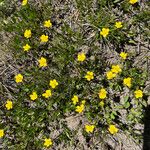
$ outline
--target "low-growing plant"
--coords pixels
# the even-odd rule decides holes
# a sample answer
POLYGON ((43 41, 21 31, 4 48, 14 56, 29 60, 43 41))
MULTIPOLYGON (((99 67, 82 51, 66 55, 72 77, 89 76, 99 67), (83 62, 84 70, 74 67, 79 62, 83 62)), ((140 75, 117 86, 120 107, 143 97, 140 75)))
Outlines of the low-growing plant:
MULTIPOLYGON (((54 1, 44 2, 40 1, 38 6, 27 0, 23 0, 18 4, 17 9, 9 19, 3 14, 4 20, 1 27, 7 32, 12 32, 13 36, 8 46, 13 54, 18 69, 10 79, 16 87, 11 92, 12 97, 3 94, 4 101, 0 102, 1 106, 0 115, 1 113, 0 136, 3 139, 2 144, 4 148, 15 149, 42 149, 45 147, 56 146, 63 141, 66 143, 74 138, 76 131, 71 131, 68 127, 64 119, 69 116, 79 114, 88 120, 86 124, 80 123, 78 128, 82 127, 84 136, 86 137, 91 136, 111 134, 113 135, 122 130, 127 130, 130 134, 134 135, 133 126, 138 123, 142 123, 142 119, 144 114, 144 109, 147 105, 147 99, 148 93, 144 92, 145 83, 148 79, 147 71, 140 68, 133 64, 136 54, 130 49, 125 48, 126 44, 131 45, 130 41, 135 39, 137 33, 133 27, 132 22, 136 25, 141 22, 141 19, 147 19, 142 17, 149 12, 140 12, 140 5, 136 0, 112 1, 98 0, 96 4, 91 0, 78 0, 64 4, 64 8, 60 9, 55 6, 54 1), (106 53, 106 49, 118 57, 116 61, 110 63, 106 53), (71 14, 70 6, 77 10, 76 14, 71 14), (59 136, 52 136, 56 130, 60 131, 59 136), (126 15, 129 16, 128 22, 124 21, 126 15), (125 112, 124 117, 121 111, 125 112)), ((7 2, 2 1, 1 4, 6 7, 7 2)))

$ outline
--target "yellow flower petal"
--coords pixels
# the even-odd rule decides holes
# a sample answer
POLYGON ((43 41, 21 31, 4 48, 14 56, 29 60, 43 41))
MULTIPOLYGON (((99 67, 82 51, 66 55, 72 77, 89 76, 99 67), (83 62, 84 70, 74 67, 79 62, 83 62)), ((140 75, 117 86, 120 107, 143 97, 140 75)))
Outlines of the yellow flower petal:
POLYGON ((53 143, 51 139, 50 138, 46 138, 44 141, 44 146, 47 147, 51 146, 53 143))
POLYGON ((58 82, 54 79, 49 81, 51 82, 48 84, 54 89, 57 85, 58 87, 58 82))
POLYGON ((44 27, 50 28, 51 26, 52 28, 52 24, 50 20, 46 20, 48 21, 44 21, 44 27))
POLYGON ((32 34, 31 31, 32 30, 25 30, 24 35, 25 38, 30 38, 32 34))
POLYGON ((110 30, 108 29, 110 28, 102 28, 102 31, 100 31, 100 36, 101 34, 104 38, 108 36, 106 35, 108 35, 110 30))
POLYGON ((23 81, 23 76, 21 74, 17 74, 15 77, 16 84, 17 83, 19 83, 23 81))
POLYGON ((114 125, 110 125, 108 129, 111 134, 114 134, 118 132, 118 128, 114 125))
POLYGON ((2 129, 0 129, 0 137, 1 139, 4 135, 4 130, 2 129))

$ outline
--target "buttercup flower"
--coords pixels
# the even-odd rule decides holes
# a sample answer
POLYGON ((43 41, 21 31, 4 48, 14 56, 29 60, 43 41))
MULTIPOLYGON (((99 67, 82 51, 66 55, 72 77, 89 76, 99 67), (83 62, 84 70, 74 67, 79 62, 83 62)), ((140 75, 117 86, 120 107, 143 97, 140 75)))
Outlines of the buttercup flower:
POLYGON ((99 92, 99 98, 101 99, 105 99, 107 94, 107 92, 103 87, 99 92))
POLYGON ((50 81, 49 85, 54 89, 57 85, 58 87, 58 82, 54 79, 55 80, 50 80, 50 81))
POLYGON ((122 58, 123 59, 125 60, 126 59, 128 54, 124 52, 121 52, 120 55, 122 58))
POLYGON ((43 97, 47 98, 51 97, 52 93, 51 94, 51 90, 46 90, 45 93, 42 94, 43 97))
POLYGON ((30 99, 34 101, 35 100, 39 97, 38 96, 36 92, 32 92, 31 96, 30 94, 30 99))
POLYGON ((116 73, 111 72, 113 71, 108 71, 106 74, 108 80, 112 79, 116 77, 116 73))
POLYGON ((120 66, 118 65, 112 65, 112 67, 111 71, 114 73, 116 73, 116 74, 121 72, 122 70, 120 66))
POLYGON ((84 105, 86 101, 84 100, 82 100, 81 103, 82 104, 84 105))
POLYGON ((43 57, 42 57, 38 60, 39 64, 39 67, 46 67, 47 65, 47 60, 43 57))
POLYGON ((4 135, 4 130, 2 129, 0 129, 0 137, 1 139, 4 135))
POLYGON ((138 2, 138 0, 129 0, 130 5, 131 4, 134 4, 138 2))
POLYGON ((53 144, 51 139, 50 138, 46 138, 44 141, 44 146, 47 147, 51 146, 53 144))
POLYGON ((51 26, 52 28, 52 24, 50 20, 46 20, 48 21, 44 21, 44 27, 50 28, 51 26))
POLYGON ((82 113, 84 109, 84 104, 80 104, 82 105, 76 106, 76 110, 75 111, 79 113, 82 113))
POLYGON ((48 36, 46 35, 41 35, 40 38, 41 42, 47 42, 48 40, 48 36))
POLYGON ((8 100, 7 101, 5 105, 6 109, 9 110, 13 108, 13 104, 12 101, 8 100))
POLYGON ((22 2, 22 6, 25 6, 27 4, 28 0, 23 0, 22 2))
POLYGON ((109 28, 102 28, 102 31, 100 31, 100 36, 101 34, 104 38, 107 37, 108 33, 109 35, 109 28))
POLYGON ((77 95, 74 95, 72 99, 70 100, 72 100, 74 105, 76 105, 76 104, 79 100, 77 95))
POLYGON ((130 89, 131 85, 131 78, 129 76, 128 78, 124 78, 123 83, 125 85, 129 87, 130 89))
POLYGON ((16 74, 18 75, 15 75, 15 79, 16 83, 18 83, 22 82, 23 78, 24 77, 20 74, 16 74))
POLYGON ((94 79, 94 73, 89 71, 88 71, 86 75, 85 74, 85 78, 89 81, 93 79, 94 79))
POLYGON ((30 38, 32 34, 31 31, 32 30, 25 30, 24 35, 25 38, 30 38))
POLYGON ((92 133, 94 130, 95 126, 93 125, 85 125, 85 131, 88 133, 92 133))
POLYGON ((123 24, 122 26, 122 22, 118 21, 120 22, 116 22, 115 25, 116 28, 122 28, 123 24))
POLYGON ((27 45, 23 46, 24 51, 27 51, 27 53, 30 49, 31 48, 30 45, 26 44, 27 45))
POLYGON ((110 125, 108 129, 111 134, 114 134, 118 132, 118 128, 114 125, 110 125))
POLYGON ((134 93, 135 97, 138 98, 142 98, 143 96, 143 92, 140 90, 136 90, 134 93))
POLYGON ((83 53, 79 53, 78 56, 77 60, 81 62, 82 62, 86 59, 86 55, 83 53))

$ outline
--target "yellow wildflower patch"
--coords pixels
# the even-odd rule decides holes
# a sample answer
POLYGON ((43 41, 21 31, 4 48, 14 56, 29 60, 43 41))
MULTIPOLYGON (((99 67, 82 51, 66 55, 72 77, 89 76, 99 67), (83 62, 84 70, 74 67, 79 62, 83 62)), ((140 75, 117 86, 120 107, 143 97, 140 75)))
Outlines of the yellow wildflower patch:
POLYGON ((125 85, 129 87, 130 89, 131 85, 131 78, 129 76, 128 78, 124 78, 123 83, 125 85))
POLYGON ((51 146, 53 143, 51 139, 50 138, 46 138, 45 140, 44 138, 44 146, 47 147, 51 146))
POLYGON ((7 110, 9 110, 13 108, 13 104, 12 101, 8 100, 7 99, 5 106, 7 110))
POLYGON ((25 6, 28 2, 28 0, 23 0, 22 2, 22 6, 25 6))
POLYGON ((0 137, 1 139, 4 135, 4 130, 2 129, 0 129, 0 137))
POLYGON ((81 62, 82 62, 86 59, 86 55, 83 53, 79 53, 78 56, 77 60, 81 62))
POLYGON ((130 5, 131 4, 134 4, 138 2, 138 0, 129 0, 130 5))
POLYGON ((40 36, 41 43, 42 42, 48 42, 48 36, 43 34, 43 35, 40 36))
POLYGON ((88 133, 93 133, 95 126, 93 125, 85 125, 85 131, 88 133))
POLYGON ((34 101, 35 100, 39 97, 38 96, 36 92, 32 92, 32 94, 30 94, 30 99, 34 101))
POLYGON ((50 28, 51 26, 52 28, 52 24, 50 20, 46 20, 48 21, 44 21, 44 27, 50 28))
POLYGON ((32 30, 25 30, 24 35, 25 38, 30 38, 32 34, 31 31, 32 30))
POLYGON ((102 31, 100 31, 100 36, 101 34, 104 38, 108 36, 106 35, 108 35, 110 30, 108 29, 110 28, 102 28, 102 31))
POLYGON ((51 90, 46 90, 45 93, 42 94, 43 97, 47 98, 51 97, 52 93, 51 90))
POLYGON ((99 98, 101 99, 105 99, 107 95, 107 91, 103 88, 99 91, 99 98))
POLYGON ((52 81, 51 79, 49 85, 54 89, 57 85, 58 87, 58 81, 57 83, 56 79, 53 79, 52 81))
POLYGON ((23 46, 24 51, 27 51, 27 53, 30 49, 31 48, 29 44, 27 44, 23 46))
POLYGON ((15 74, 15 79, 16 83, 19 83, 23 81, 23 75, 19 74, 17 74, 16 76, 15 74))
POLYGON ((47 60, 43 57, 42 57, 38 60, 39 64, 39 67, 46 67, 47 65, 47 60))
POLYGON ((115 25, 116 28, 122 28, 123 24, 122 26, 122 22, 118 21, 120 22, 116 22, 115 25))
POLYGON ((126 59, 128 54, 124 52, 121 52, 120 55, 121 58, 125 60, 126 59))
POLYGON ((82 105, 76 106, 76 110, 75 111, 79 113, 82 113, 84 109, 84 104, 80 104, 82 105))
POLYGON ((106 74, 106 76, 108 80, 112 79, 116 77, 116 73, 111 72, 113 71, 108 71, 106 74))
POLYGON ((118 128, 114 125, 110 125, 108 129, 111 134, 114 134, 118 132, 118 128))
POLYGON ((112 65, 112 67, 111 71, 114 73, 116 73, 116 74, 121 72, 122 70, 120 66, 118 65, 112 65))
POLYGON ((141 90, 138 90, 134 91, 134 94, 136 98, 142 98, 143 96, 143 91, 141 90))
POLYGON ((79 99, 77 95, 74 95, 72 99, 70 100, 72 100, 74 105, 76 105, 76 104, 79 100, 79 99))
POLYGON ((85 78, 89 81, 93 79, 94 79, 94 73, 89 71, 88 71, 86 75, 85 74, 85 78))

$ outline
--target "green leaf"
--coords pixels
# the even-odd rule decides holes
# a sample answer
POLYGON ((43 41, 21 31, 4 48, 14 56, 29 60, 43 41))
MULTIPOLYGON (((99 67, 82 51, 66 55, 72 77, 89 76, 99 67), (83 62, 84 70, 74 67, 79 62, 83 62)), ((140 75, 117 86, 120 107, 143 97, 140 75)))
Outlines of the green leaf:
POLYGON ((128 102, 127 101, 124 105, 124 106, 126 109, 130 107, 130 103, 128 102))

